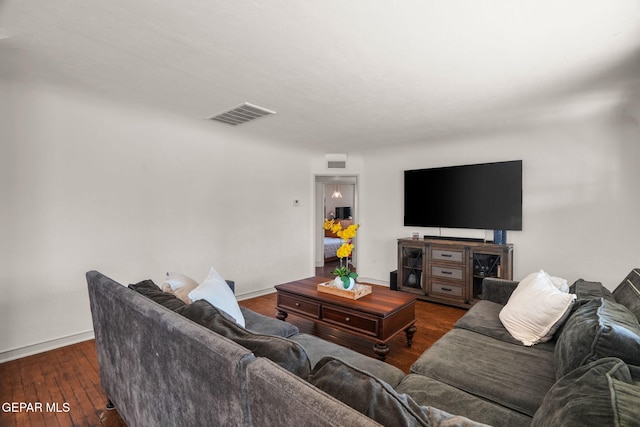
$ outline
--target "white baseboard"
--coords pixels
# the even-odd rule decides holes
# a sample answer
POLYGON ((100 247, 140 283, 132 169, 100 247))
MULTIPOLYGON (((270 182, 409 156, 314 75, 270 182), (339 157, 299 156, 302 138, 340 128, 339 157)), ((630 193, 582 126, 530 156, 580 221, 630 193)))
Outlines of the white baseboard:
POLYGON ((0 352, 0 363, 2 363, 21 358, 40 353, 62 347, 80 342, 89 340, 95 337, 93 330, 79 333, 31 345, 10 350, 0 352))
POLYGON ((250 292, 242 294, 236 295, 236 299, 239 301, 248 299, 273 293, 277 291, 274 287, 270 287, 272 288, 269 288, 257 291, 250 292))
POLYGON ((388 281, 383 281, 371 278, 362 277, 358 277, 357 282, 361 282, 366 283, 390 287, 390 282, 388 281))

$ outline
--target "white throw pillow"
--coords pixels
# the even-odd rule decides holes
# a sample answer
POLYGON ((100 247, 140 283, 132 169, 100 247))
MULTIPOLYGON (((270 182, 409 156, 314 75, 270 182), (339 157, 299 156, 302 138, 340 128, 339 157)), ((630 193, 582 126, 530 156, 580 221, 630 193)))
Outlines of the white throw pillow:
POLYGON ((193 289, 199 285, 195 280, 183 274, 174 272, 167 272, 164 280, 161 287, 164 292, 168 292, 172 293, 181 288, 187 286, 193 289))
POLYGON ((219 309, 225 312, 235 319, 237 323, 244 327, 245 325, 245 320, 233 292, 221 275, 212 267, 206 279, 196 288, 187 295, 193 301, 203 299, 219 309))
POLYGON ((568 293, 569 291, 569 286, 567 280, 559 277, 551 276, 548 273, 544 272, 547 278, 551 281, 554 286, 564 293, 568 293))
POLYGON ((499 315, 501 322, 511 335, 525 345, 530 346, 540 342, 548 341, 566 318, 576 298, 575 294, 564 293, 553 284, 546 273, 542 270, 526 277, 519 283, 499 315))

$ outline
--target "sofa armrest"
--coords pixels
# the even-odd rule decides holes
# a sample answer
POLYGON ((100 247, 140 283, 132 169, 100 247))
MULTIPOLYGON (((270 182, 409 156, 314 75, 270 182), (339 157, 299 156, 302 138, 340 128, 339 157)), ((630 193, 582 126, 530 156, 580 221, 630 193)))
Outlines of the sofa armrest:
POLYGON ((231 289, 234 294, 235 294, 235 282, 231 280, 225 280, 228 285, 231 289))
POLYGON ((491 301, 502 305, 506 305, 507 301, 517 286, 519 282, 510 280, 495 278, 485 278, 482 283, 482 292, 481 299, 491 301))

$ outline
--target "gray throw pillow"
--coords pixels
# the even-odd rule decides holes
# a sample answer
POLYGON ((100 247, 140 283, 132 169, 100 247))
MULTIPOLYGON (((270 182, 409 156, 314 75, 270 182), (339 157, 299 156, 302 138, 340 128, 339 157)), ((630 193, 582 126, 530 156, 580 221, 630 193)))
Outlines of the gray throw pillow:
POLYGON ((536 427, 573 426, 627 426, 638 425, 640 418, 640 382, 640 368, 628 365, 619 359, 615 358, 603 358, 575 370, 557 381, 547 393, 540 407, 535 414, 531 426, 536 427))
POLYGON ((569 287, 569 292, 577 295, 576 306, 579 306, 594 299, 604 298, 612 302, 616 302, 616 301, 612 293, 599 282, 593 282, 582 279, 579 279, 569 287))
POLYGON ((624 306, 603 298, 591 300, 576 310, 567 321, 557 340, 554 352, 554 361, 556 369, 556 380, 575 369, 595 360, 605 357, 617 357, 632 365, 640 365, 640 325, 634 315, 624 306))
POLYGON ((331 356, 323 358, 317 363, 308 379, 310 383, 368 417, 385 426, 403 427, 412 426, 480 426, 484 425, 470 420, 464 417, 452 415, 436 408, 418 405, 409 395, 397 393, 390 385, 366 372, 331 356))
POLYGON ((163 291, 151 280, 147 279, 135 284, 129 284, 129 288, 159 304, 173 311, 180 312, 186 305, 185 303, 174 295, 163 291))
POLYGON ((239 325, 225 312, 215 307, 205 300, 198 300, 185 307, 181 314, 185 317, 239 344, 253 352, 255 356, 268 358, 290 372, 304 379, 309 375, 311 368, 309 359, 304 349, 300 344, 282 337, 255 333, 248 330, 239 325))

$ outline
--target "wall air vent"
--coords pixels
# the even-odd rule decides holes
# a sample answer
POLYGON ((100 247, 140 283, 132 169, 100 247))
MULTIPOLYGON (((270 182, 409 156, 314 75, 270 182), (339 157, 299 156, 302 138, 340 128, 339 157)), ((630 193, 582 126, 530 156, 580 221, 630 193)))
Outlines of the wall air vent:
POLYGON ((276 112, 245 102, 239 105, 207 118, 209 119, 235 126, 267 115, 276 114, 276 112))
POLYGON ((329 154, 325 154, 325 158, 326 164, 327 169, 346 169, 346 166, 348 158, 347 154, 341 153, 333 153, 329 154))
POLYGON ((327 167, 330 169, 342 169, 346 168, 346 162, 344 161, 328 161, 327 163, 327 167))

